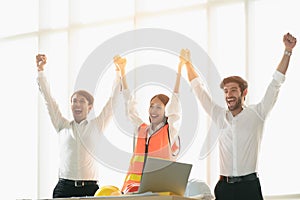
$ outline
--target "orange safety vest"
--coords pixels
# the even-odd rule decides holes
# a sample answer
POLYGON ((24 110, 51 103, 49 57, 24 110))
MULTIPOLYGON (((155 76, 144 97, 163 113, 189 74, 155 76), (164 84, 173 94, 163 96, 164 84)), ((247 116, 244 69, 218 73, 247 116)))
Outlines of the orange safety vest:
POLYGON ((168 127, 170 125, 166 124, 160 129, 152 135, 150 137, 148 141, 148 145, 146 144, 147 140, 148 129, 148 125, 144 123, 139 128, 137 141, 135 149, 133 155, 131 159, 129 169, 122 189, 122 193, 133 192, 137 191, 140 183, 141 178, 145 160, 147 156, 151 157, 171 160, 175 160, 178 154, 179 150, 179 145, 175 142, 171 149, 170 144, 168 127), (173 153, 176 152, 176 155, 173 153))

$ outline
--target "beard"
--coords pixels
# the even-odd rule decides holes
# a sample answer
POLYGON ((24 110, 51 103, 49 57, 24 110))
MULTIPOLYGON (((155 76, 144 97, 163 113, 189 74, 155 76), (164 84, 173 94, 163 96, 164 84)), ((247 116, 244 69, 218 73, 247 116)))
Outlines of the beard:
POLYGON ((229 111, 233 111, 238 109, 242 107, 241 98, 242 97, 238 97, 238 98, 235 104, 231 106, 229 104, 228 107, 229 111))

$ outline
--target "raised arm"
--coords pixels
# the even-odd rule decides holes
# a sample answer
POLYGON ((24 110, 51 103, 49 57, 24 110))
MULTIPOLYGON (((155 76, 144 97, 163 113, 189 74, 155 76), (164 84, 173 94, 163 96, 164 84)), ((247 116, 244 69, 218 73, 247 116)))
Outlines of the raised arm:
POLYGON ((186 61, 182 55, 184 51, 182 50, 179 57, 180 58, 177 70, 177 74, 175 82, 175 84, 173 92, 172 97, 168 106, 167 105, 166 116, 168 117, 169 129, 170 139, 171 145, 177 144, 175 145, 179 146, 179 142, 178 139, 180 126, 181 114, 181 110, 179 100, 179 91, 181 78, 181 74, 182 68, 186 62, 186 61))
POLYGON ((114 108, 117 107, 117 103, 119 99, 120 94, 121 86, 120 80, 121 78, 119 70, 116 70, 116 76, 114 80, 112 78, 113 82, 112 91, 110 96, 105 105, 97 117, 96 117, 98 128, 100 132, 100 133, 104 133, 104 132, 111 120, 113 116, 114 112, 114 108))
MULTIPOLYGON (((179 91, 181 76, 182 67, 186 62, 186 61, 180 54, 179 58, 180 56, 180 61, 178 65, 178 69, 175 83, 174 90, 173 92, 175 93, 179 93, 179 91)), ((181 55, 183 52, 184 51, 181 51, 181 55)))
POLYGON ((128 86, 126 78, 126 65, 127 61, 126 58, 123 58, 118 55, 114 57, 114 63, 117 71, 120 71, 122 85, 122 89, 123 95, 125 100, 126 114, 130 120, 134 125, 137 129, 143 122, 138 113, 136 108, 136 104, 137 104, 134 98, 134 97, 131 96, 128 86))
POLYGON ((66 126, 68 126, 69 122, 68 120, 63 117, 56 102, 52 96, 51 95, 50 88, 47 80, 43 72, 45 66, 47 62, 47 58, 46 55, 42 54, 38 54, 37 56, 36 54, 36 63, 38 72, 38 76, 37 80, 39 85, 40 92, 41 92, 45 100, 47 107, 52 123, 56 130, 58 132, 66 126))
POLYGON ((285 79, 285 75, 288 68, 290 59, 292 52, 292 51, 296 44, 296 38, 291 35, 291 34, 288 33, 283 36, 283 40, 285 47, 284 55, 283 56, 278 66, 276 71, 273 76, 273 79, 269 85, 262 100, 257 105, 257 111, 263 120, 264 119, 266 118, 268 114, 275 104, 277 100, 280 89, 281 84, 283 83, 285 79))
POLYGON ((283 56, 277 68, 277 71, 281 72, 282 74, 286 74, 287 69, 288 69, 290 58, 291 54, 292 56, 292 51, 295 46, 297 41, 296 38, 289 33, 288 33, 283 36, 283 40, 285 47, 284 55, 283 56))
POLYGON ((191 62, 191 55, 189 49, 182 49, 181 52, 180 57, 181 55, 181 61, 182 59, 184 63, 185 63, 187 71, 187 73, 189 81, 195 80, 194 79, 199 77, 198 73, 195 70, 191 62))
POLYGON ((117 55, 112 59, 114 59, 114 63, 116 68, 116 71, 119 71, 121 76, 122 85, 122 89, 126 90, 128 89, 128 85, 126 79, 126 65, 127 61, 126 59, 121 57, 118 55, 117 55))
POLYGON ((188 78, 191 83, 191 87, 192 87, 194 93, 198 99, 202 106, 206 112, 214 121, 218 121, 218 115, 214 114, 222 112, 223 108, 217 105, 207 91, 205 86, 200 79, 198 74, 194 68, 194 67, 191 61, 191 54, 189 50, 188 49, 184 49, 182 55, 182 56, 186 61, 185 63, 187 71, 188 78))

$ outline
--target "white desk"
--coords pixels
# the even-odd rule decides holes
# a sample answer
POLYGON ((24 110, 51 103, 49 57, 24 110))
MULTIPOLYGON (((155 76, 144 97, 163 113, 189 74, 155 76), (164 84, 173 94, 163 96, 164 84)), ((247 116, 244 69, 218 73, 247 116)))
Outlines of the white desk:
MULTIPOLYGON (((156 195, 144 196, 137 196, 133 195, 131 196, 128 195, 124 196, 116 197, 112 197, 106 196, 108 197, 103 196, 99 197, 82 197, 62 198, 57 198, 54 200, 195 200, 195 199, 178 196, 160 196, 156 195)), ((45 200, 47 199, 42 199, 45 200)), ((53 200, 55 199, 50 199, 53 200)))

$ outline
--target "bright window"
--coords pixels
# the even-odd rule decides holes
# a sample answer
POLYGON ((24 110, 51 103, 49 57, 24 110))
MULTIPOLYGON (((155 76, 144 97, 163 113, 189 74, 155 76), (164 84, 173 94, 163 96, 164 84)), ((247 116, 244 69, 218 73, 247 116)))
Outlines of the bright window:
POLYGON ((1 1, 0 14, 0 18, 1 30, 0 37, 12 36, 14 35, 31 32, 39 30, 38 29, 38 25, 39 27, 38 20, 38 0, 32 0, 24 1, 16 0, 13 0, 9 1, 1 1))

